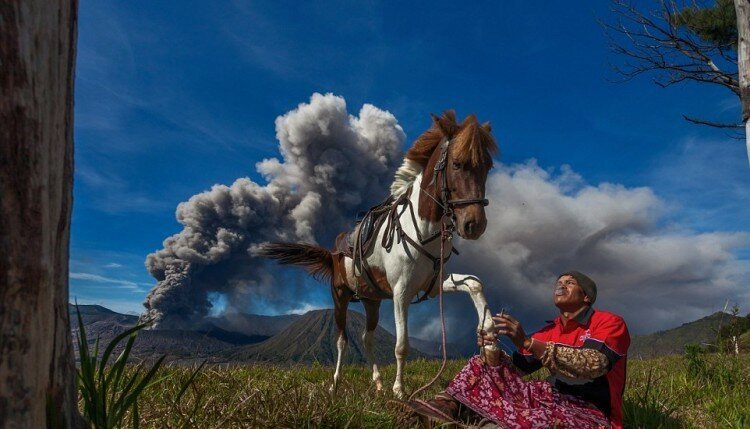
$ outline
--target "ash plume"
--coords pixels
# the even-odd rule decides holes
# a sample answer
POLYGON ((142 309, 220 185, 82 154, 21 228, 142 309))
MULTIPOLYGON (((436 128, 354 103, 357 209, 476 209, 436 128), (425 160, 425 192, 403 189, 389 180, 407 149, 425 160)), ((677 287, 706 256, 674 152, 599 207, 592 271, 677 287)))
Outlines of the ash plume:
POLYGON ((296 293, 304 294, 300 282, 283 282, 283 273, 274 273, 275 267, 252 255, 260 243, 273 240, 300 241, 330 245, 335 235, 352 224, 357 211, 363 210, 387 195, 394 171, 401 162, 405 134, 393 114, 366 103, 357 116, 348 114, 344 98, 329 94, 323 95, 315 93, 310 101, 277 118, 275 123, 281 158, 264 159, 255 166, 267 182, 265 186, 241 177, 229 186, 218 184, 178 205, 175 216, 184 229, 165 240, 162 249, 148 255, 145 264, 149 272, 158 282, 143 303, 147 310, 142 317, 153 321, 153 328, 190 328, 206 316, 211 307, 209 293, 226 294, 228 305, 251 311, 256 300, 270 306, 287 304, 296 293))
MULTIPOLYGON (((556 171, 542 169, 533 160, 522 164, 497 166, 488 178, 487 195, 491 203, 487 208, 488 226, 483 236, 476 242, 458 242, 462 254, 451 260, 451 272, 475 274, 485 282, 485 292, 490 306, 497 312, 503 307, 526 323, 529 329, 536 329, 555 316, 557 311, 552 302, 552 286, 558 273, 575 268, 590 275, 598 283, 598 296, 595 307, 615 312, 623 316, 634 334, 668 328, 703 317, 720 309, 726 301, 736 302, 744 308, 750 305, 750 294, 747 290, 750 264, 737 255, 737 251, 750 246, 750 235, 745 231, 696 232, 666 221, 672 208, 649 187, 627 187, 614 183, 589 184, 569 167, 564 166, 556 171)), ((424 324, 424 338, 438 338, 433 323, 424 324)), ((461 314, 473 314, 468 300, 459 298, 461 314)), ((458 338, 473 338, 473 331, 465 330, 458 338)), ((467 324, 458 320, 454 324, 455 330, 467 324)))
MULTIPOLYGON (((710 314, 730 299, 746 309, 750 304, 747 286, 750 261, 739 253, 750 246, 750 234, 742 231, 695 232, 669 220, 673 207, 649 187, 629 187, 611 183, 589 184, 570 168, 542 169, 533 160, 522 164, 496 166, 487 181, 487 230, 477 242, 457 242, 462 254, 451 259, 448 272, 473 273, 485 281, 487 300, 494 311, 504 308, 522 320, 531 331, 556 314, 551 301, 551 285, 557 273, 576 268, 591 275, 599 285, 597 307, 621 313, 635 334, 663 329, 710 314)), ((146 266, 159 283, 146 298, 144 316, 154 319, 158 328, 190 327, 209 313, 211 292, 225 294, 229 307, 247 313, 270 307, 284 312, 315 304, 298 271, 281 269, 251 255, 261 242, 276 240, 316 242, 328 247, 337 233, 350 227, 357 213, 385 197, 402 158, 401 149, 405 136, 394 115, 366 104, 355 117, 347 113, 345 101, 338 96, 314 94, 309 102, 275 120, 281 159, 265 159, 256 166, 267 182, 264 186, 242 177, 229 186, 217 185, 179 205, 175 214, 184 229, 164 241, 164 248, 148 256, 146 266)), ((476 314, 467 297, 452 296, 445 302, 451 341, 464 339, 473 345, 476 314)), ((410 309, 411 333, 423 338, 438 339, 440 330, 435 300, 410 309)), ((381 325, 393 329, 392 304, 382 306, 381 325)))

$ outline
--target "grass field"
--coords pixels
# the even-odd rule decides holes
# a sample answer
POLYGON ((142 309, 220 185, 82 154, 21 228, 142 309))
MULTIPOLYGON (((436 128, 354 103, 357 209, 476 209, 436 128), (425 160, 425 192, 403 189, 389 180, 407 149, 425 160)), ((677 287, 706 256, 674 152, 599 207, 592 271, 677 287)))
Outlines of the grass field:
MULTIPOLYGON (((180 427, 213 428, 275 427, 292 428, 323 427, 409 427, 409 423, 401 421, 385 404, 391 397, 388 383, 393 381, 395 366, 387 366, 381 371, 388 390, 386 394, 377 394, 371 382, 370 370, 363 366, 345 366, 342 383, 335 398, 327 392, 332 373, 331 367, 318 366, 280 367, 253 365, 233 368, 204 368, 178 403, 171 403, 193 370, 182 367, 165 367, 160 370, 155 381, 144 393, 139 402, 141 427, 180 427)), ((693 354, 646 360, 631 360, 628 367, 628 382, 625 395, 625 427, 655 428, 660 427, 727 427, 742 428, 750 425, 750 355, 733 356, 693 354)), ((413 390, 424 384, 435 375, 440 365, 439 361, 414 361, 407 364, 406 381, 408 389, 413 390)), ((463 365, 465 361, 450 361, 443 376, 430 391, 437 392, 463 365)))

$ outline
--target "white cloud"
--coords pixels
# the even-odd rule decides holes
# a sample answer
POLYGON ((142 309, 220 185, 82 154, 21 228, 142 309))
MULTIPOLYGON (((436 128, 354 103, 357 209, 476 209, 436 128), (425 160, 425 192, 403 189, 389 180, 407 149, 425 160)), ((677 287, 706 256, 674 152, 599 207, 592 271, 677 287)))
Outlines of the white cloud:
POLYGON ((525 164, 498 167, 488 178, 488 229, 479 241, 458 243, 462 254, 455 260, 451 271, 477 274, 484 280, 491 307, 509 306, 526 320, 542 321, 557 312, 551 302, 551 284, 560 272, 576 269, 589 274, 599 285, 598 308, 611 310, 623 315, 633 331, 642 332, 671 327, 706 315, 721 308, 727 299, 746 309, 750 308, 750 294, 747 289, 750 278, 750 261, 739 259, 735 252, 750 246, 750 232, 715 232, 697 233, 663 222, 669 206, 648 187, 628 188, 621 185, 605 183, 594 186, 587 184, 568 167, 557 173, 543 170, 532 161, 525 164))
POLYGON ((130 290, 137 293, 142 293, 146 292, 144 289, 140 288, 137 282, 126 280, 110 278, 95 274, 90 273, 72 272, 69 275, 70 279, 88 281, 92 282, 114 284, 121 288, 130 290))
POLYGON ((131 189, 131 185, 124 179, 115 173, 111 172, 104 172, 89 166, 84 163, 78 163, 75 170, 76 179, 88 188, 91 201, 90 206, 102 212, 111 214, 132 213, 151 213, 169 210, 173 204, 165 199, 152 197, 144 192, 131 189))
POLYGON ((122 266, 121 264, 113 262, 107 264, 103 267, 108 268, 121 268, 122 266))

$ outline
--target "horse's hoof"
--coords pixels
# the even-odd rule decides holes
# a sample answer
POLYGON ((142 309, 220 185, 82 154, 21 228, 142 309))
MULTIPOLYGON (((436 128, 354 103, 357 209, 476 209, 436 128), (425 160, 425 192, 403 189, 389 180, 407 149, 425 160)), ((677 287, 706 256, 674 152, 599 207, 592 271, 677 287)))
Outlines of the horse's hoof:
POLYGON ((383 384, 382 384, 381 380, 376 380, 375 383, 376 387, 376 391, 379 393, 382 392, 383 388, 383 384))
POLYGON ((405 395, 402 389, 400 388, 396 389, 395 387, 393 390, 394 396, 398 399, 404 399, 405 397, 405 395))

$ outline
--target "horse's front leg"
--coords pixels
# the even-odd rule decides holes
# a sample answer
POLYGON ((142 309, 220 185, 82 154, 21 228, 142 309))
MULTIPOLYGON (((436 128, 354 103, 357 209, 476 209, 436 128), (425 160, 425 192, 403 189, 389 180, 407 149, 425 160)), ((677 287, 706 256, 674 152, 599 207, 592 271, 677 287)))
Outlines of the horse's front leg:
MULTIPOLYGON (((493 332, 495 328, 492 318, 492 314, 489 308, 483 292, 483 284, 476 276, 464 274, 450 274, 443 283, 443 288, 444 292, 450 292, 461 291, 469 294, 472 300, 478 315, 478 322, 477 331, 482 330, 486 332, 493 332)), ((433 291, 432 296, 438 292, 433 291)))
POLYGON ((410 300, 405 292, 404 287, 398 287, 393 290, 403 292, 397 296, 394 292, 394 315, 396 327, 396 344, 395 348, 396 370, 395 381, 393 387, 393 391, 395 396, 400 399, 404 397, 403 378, 403 371, 406 359, 409 349, 408 330, 407 326, 408 308, 410 300))

